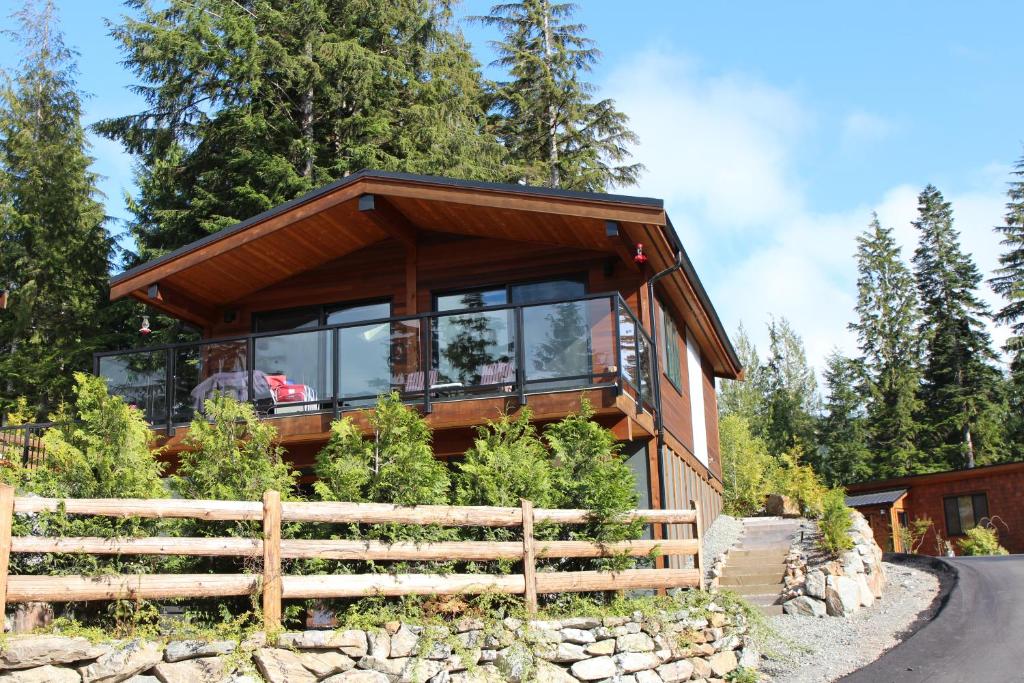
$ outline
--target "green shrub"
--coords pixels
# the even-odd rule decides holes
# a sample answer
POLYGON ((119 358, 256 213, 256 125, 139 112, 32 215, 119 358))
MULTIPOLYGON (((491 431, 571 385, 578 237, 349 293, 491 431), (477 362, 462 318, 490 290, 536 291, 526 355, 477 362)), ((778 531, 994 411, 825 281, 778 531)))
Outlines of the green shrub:
MULTIPOLYGON (((611 432, 592 420, 593 412, 590 403, 583 399, 580 411, 546 427, 544 438, 554 457, 552 472, 553 501, 557 507, 590 509, 592 513, 589 524, 569 526, 565 535, 572 539, 612 542, 640 538, 644 525, 638 521, 622 522, 622 513, 636 508, 638 497, 635 478, 620 452, 620 446, 611 432)), ((612 560, 598 563, 601 567, 622 566, 627 563, 619 557, 612 560)))
POLYGON ((775 465, 774 459, 768 452, 764 441, 752 435, 748 421, 739 415, 729 413, 720 420, 720 444, 722 460, 724 488, 723 499, 724 510, 728 514, 741 517, 755 515, 762 507, 769 487, 768 474, 775 465))
POLYGON ((373 430, 373 436, 366 437, 352 418, 346 417, 332 423, 330 440, 317 456, 316 473, 319 479, 313 486, 323 500, 381 502, 403 505, 444 504, 449 502, 450 482, 447 467, 433 455, 430 428, 417 412, 403 405, 397 392, 380 398, 373 411, 366 411, 365 416, 373 430))
POLYGON ((247 501, 262 500, 265 490, 278 490, 283 500, 293 498, 295 482, 299 476, 283 458, 284 449, 277 444, 277 430, 273 425, 258 418, 252 405, 226 396, 218 396, 205 402, 205 417, 196 415, 183 442, 187 449, 180 456, 180 463, 174 482, 176 490, 185 498, 247 501))
MULTIPOLYGON (((62 405, 50 418, 59 425, 47 431, 43 437, 45 456, 39 467, 25 472, 18 483, 22 492, 60 498, 162 498, 168 495, 161 479, 163 465, 151 449, 152 434, 141 412, 125 403, 120 397, 110 396, 102 379, 77 372, 75 376, 74 403, 62 405)), ((14 517, 14 535, 123 537, 150 536, 171 532, 177 526, 177 521, 69 515, 59 511, 14 517)), ((11 572, 19 574, 68 574, 109 572, 146 573, 164 565, 164 559, 150 556, 120 556, 66 555, 49 553, 36 556, 17 554, 11 557, 11 572)))
POLYGON ((966 556, 976 556, 1009 555, 1008 551, 999 544, 997 532, 994 528, 978 526, 965 531, 965 537, 958 542, 960 554, 966 556))
POLYGON ((462 505, 519 506, 521 499, 528 499, 538 507, 550 507, 552 496, 551 456, 532 423, 530 410, 524 407, 516 419, 505 415, 478 428, 478 435, 472 447, 466 452, 464 461, 458 464, 455 480, 455 501, 462 505))
POLYGON ((852 526, 851 509, 845 505, 845 491, 841 488, 834 488, 826 492, 822 498, 822 511, 818 524, 821 535, 820 545, 826 551, 832 554, 837 554, 853 547, 853 539, 848 535, 852 526))
POLYGON ((796 502, 807 517, 819 517, 823 514, 824 500, 828 489, 809 465, 802 464, 803 450, 799 445, 787 452, 780 455, 768 469, 766 476, 767 484, 766 495, 772 493, 784 495, 796 502))

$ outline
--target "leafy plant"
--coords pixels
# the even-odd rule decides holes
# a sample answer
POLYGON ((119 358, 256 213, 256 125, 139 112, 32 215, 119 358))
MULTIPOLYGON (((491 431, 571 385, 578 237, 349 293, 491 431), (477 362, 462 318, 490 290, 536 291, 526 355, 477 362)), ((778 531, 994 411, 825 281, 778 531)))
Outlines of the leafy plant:
POLYGON ((515 418, 505 415, 478 428, 478 436, 458 467, 455 482, 455 499, 458 504, 469 505, 518 506, 524 497, 539 507, 548 507, 554 494, 552 488, 551 457, 531 421, 531 411, 525 406, 515 418))
POLYGON ((217 396, 205 402, 204 410, 206 418, 198 416, 193 420, 184 441, 187 448, 180 456, 180 465, 174 480, 175 489, 185 498, 224 500, 261 500, 265 490, 278 490, 283 499, 292 498, 298 475, 283 458, 284 449, 277 444, 277 429, 271 424, 258 418, 252 405, 226 396, 217 396))
POLYGON ((1007 549, 1000 545, 995 527, 987 527, 979 525, 967 530, 963 539, 959 541, 960 554, 966 556, 978 556, 1009 555, 1007 549))
POLYGON ((928 533, 933 527, 933 521, 927 516, 916 517, 906 526, 900 525, 897 532, 899 537, 901 546, 905 552, 912 554, 917 554, 924 542, 928 533))
POLYGON ((366 411, 364 415, 374 432, 368 439, 352 418, 346 417, 332 423, 330 440, 317 456, 316 472, 319 479, 313 486, 323 500, 386 502, 400 505, 445 504, 449 498, 450 479, 444 463, 435 458, 431 446, 431 429, 419 414, 405 406, 396 392, 380 397, 373 411, 366 411))
POLYGON ((724 509, 727 514, 743 517, 753 515, 763 507, 768 485, 766 475, 775 464, 763 440, 752 435, 748 419, 738 414, 727 414, 720 420, 720 438, 724 484, 723 501, 724 509))
POLYGON ((822 512, 818 524, 821 535, 820 543, 823 549, 830 553, 835 554, 853 547, 853 541, 848 534, 852 526, 851 509, 845 505, 845 491, 841 488, 835 488, 827 491, 822 498, 822 512))

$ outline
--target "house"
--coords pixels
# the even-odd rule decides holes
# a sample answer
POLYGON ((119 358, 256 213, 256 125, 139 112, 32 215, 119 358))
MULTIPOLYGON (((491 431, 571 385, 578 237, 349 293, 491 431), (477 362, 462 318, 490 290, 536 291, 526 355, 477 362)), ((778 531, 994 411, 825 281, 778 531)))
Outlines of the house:
POLYGON ((913 520, 927 518, 933 522, 921 545, 920 552, 934 555, 942 553, 939 543, 940 539, 953 542, 954 548, 967 530, 979 524, 991 525, 997 530, 1001 544, 1012 553, 1024 553, 1024 462, 1014 462, 855 484, 847 487, 847 505, 858 509, 870 521, 876 541, 885 551, 907 552, 898 532, 900 526, 907 527, 913 520))
POLYGON ((262 417, 274 422, 291 461, 309 475, 316 454, 328 439, 330 422, 341 415, 359 416, 382 393, 394 391, 424 414, 433 430, 436 455, 456 459, 471 445, 477 424, 528 404, 538 424, 560 419, 589 399, 598 420, 619 438, 640 483, 642 506, 677 508, 698 501, 706 525, 720 513, 722 488, 714 378, 741 378, 742 366, 660 200, 364 170, 112 278, 111 300, 131 297, 198 330, 201 341, 97 354, 94 368, 116 392, 142 408, 170 454, 180 451, 190 420, 216 391, 253 401, 262 417))

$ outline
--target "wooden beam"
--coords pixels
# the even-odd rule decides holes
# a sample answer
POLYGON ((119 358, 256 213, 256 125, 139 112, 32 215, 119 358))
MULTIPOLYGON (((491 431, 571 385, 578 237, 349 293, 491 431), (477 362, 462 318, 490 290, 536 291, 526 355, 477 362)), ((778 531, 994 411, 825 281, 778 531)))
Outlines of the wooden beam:
POLYGON ((184 294, 175 288, 163 282, 149 284, 145 290, 139 290, 132 293, 133 297, 153 307, 168 313, 175 317, 198 325, 202 327, 210 327, 218 322, 218 311, 213 307, 184 294))
POLYGON ((418 273, 419 249, 414 243, 406 247, 405 280, 405 315, 411 315, 417 313, 418 273))
POLYGON ((383 231, 407 245, 415 247, 419 229, 414 223, 392 204, 383 197, 371 194, 364 194, 359 197, 359 211, 383 231))

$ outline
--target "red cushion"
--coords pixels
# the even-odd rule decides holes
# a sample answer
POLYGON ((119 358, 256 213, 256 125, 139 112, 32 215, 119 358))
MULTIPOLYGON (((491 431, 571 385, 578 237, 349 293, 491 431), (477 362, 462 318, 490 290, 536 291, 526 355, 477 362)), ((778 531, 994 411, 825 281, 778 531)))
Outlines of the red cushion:
POLYGON ((299 402, 307 400, 307 386, 299 384, 283 384, 273 389, 275 397, 278 402, 299 402))
POLYGON ((274 390, 283 385, 287 384, 287 379, 286 375, 280 374, 278 375, 266 375, 266 380, 271 389, 274 390))

